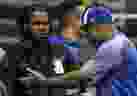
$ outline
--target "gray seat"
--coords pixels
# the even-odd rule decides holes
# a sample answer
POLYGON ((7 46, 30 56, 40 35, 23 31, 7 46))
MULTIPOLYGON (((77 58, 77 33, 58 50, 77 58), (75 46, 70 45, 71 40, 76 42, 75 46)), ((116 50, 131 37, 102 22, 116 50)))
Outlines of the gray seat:
POLYGON ((89 43, 87 39, 86 38, 82 38, 80 41, 80 58, 82 62, 84 62, 88 60, 90 57, 90 59, 95 57, 96 55, 96 48, 94 47, 90 44, 89 43))

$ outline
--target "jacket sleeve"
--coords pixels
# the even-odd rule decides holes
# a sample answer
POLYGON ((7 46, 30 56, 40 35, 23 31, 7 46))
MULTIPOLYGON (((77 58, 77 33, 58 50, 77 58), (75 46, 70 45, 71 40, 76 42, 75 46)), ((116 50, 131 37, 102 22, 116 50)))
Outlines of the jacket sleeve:
MULTIPOLYGON (((121 43, 117 44, 119 43, 112 44, 108 47, 101 48, 96 54, 96 58, 95 65, 94 64, 90 62, 84 65, 82 69, 81 67, 81 73, 84 73, 90 76, 90 78, 95 78, 93 79, 97 81, 95 82, 98 82, 103 79, 107 75, 109 71, 116 72, 118 72, 120 69, 122 64, 123 67, 123 64, 122 62, 125 57, 123 56, 121 56, 121 51, 124 51, 122 50, 124 49, 120 48, 124 46, 120 44, 123 42, 119 41, 121 43), (116 46, 118 47, 115 47, 116 46)), ((126 52, 127 51, 126 49, 128 48, 125 48, 126 52)), ((127 65, 125 64, 124 64, 125 67, 127 65)), ((127 43, 127 42, 128 41, 124 42, 127 43)), ((127 47, 127 44, 126 45, 127 47)))

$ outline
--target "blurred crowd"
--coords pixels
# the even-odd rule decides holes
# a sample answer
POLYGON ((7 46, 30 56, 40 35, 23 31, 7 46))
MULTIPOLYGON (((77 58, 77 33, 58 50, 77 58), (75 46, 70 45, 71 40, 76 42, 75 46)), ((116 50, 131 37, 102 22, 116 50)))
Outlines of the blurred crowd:
MULTIPOLYGON (((31 18, 27 15, 23 17, 24 13, 25 14, 31 15, 27 13, 30 12, 31 14, 31 7, 26 13, 24 10, 28 9, 28 5, 27 4, 27 8, 12 8, 11 6, 11 10, 8 9, 6 5, 2 5, 2 7, 0 10, 2 10, 6 9, 7 11, 7 13, 3 13, 5 15, 1 15, 0 13, 0 17, 3 19, 0 19, 0 29, 1 27, 0 34, 0 48, 2 48, 2 52, 0 49, 0 60, 2 72, 0 72, 2 75, 6 80, 0 80, 0 96, 7 96, 12 96, 11 94, 9 95, 8 94, 7 92, 8 88, 7 86, 9 81, 7 81, 8 76, 10 72, 14 74, 15 70, 15 68, 10 68, 12 69, 7 71, 7 70, 10 65, 8 65, 8 62, 13 61, 8 59, 9 56, 12 57, 11 54, 17 55, 20 50, 12 50, 16 47, 17 48, 21 46, 21 47, 25 45, 27 49, 28 48, 32 47, 31 45, 31 41, 24 41, 28 43, 20 43, 20 42, 22 38, 22 32, 19 31, 25 31, 26 28, 30 26, 28 20, 31 18), (16 10, 19 14, 15 14, 17 15, 21 14, 19 15, 21 16, 14 16, 14 14, 10 14, 9 14, 11 12, 12 10, 14 11, 16 10), (6 53, 8 54, 10 53, 10 55, 7 56, 5 55, 6 53), (10 15, 6 17, 6 14, 10 15), (13 53, 16 51, 17 51, 16 54, 13 53), (19 19, 21 18, 22 20, 19 19), (9 18, 7 18, 8 17, 9 16, 9 18), (8 26, 8 30, 7 28, 8 26)), ((137 27, 136 29, 137 23, 137 16, 132 16, 134 15, 119 11, 121 10, 120 8, 118 12, 115 12, 115 7, 112 15, 113 25, 112 23, 113 29, 114 31, 118 31, 122 32, 127 35, 127 36, 135 45, 137 49, 137 27)), ((96 49, 91 46, 88 36, 84 35, 86 34, 82 32, 82 28, 81 30, 80 28, 80 39, 78 35, 79 33, 70 35, 70 34, 66 32, 64 35, 64 37, 68 38, 73 37, 79 38, 80 42, 80 61, 85 62, 90 58, 91 59, 92 57, 94 61, 95 59, 96 49)), ((58 13, 53 15, 52 20, 53 18, 55 19, 54 21, 53 23, 51 19, 51 26, 50 24, 51 29, 48 29, 48 27, 45 27, 44 30, 49 31, 49 30, 53 32, 52 34, 56 35, 58 34, 62 34, 61 32, 57 33, 53 31, 61 31, 63 30, 59 27, 63 25, 58 23, 62 23, 62 18, 59 16, 54 16, 57 15, 63 15, 58 13), (59 22, 58 21, 59 19, 61 21, 59 22), (55 22, 56 21, 57 19, 57 22, 55 22)), ((33 62, 36 60, 32 61, 33 60, 27 61, 29 59, 24 58, 21 54, 20 58, 19 56, 15 56, 17 61, 15 62, 21 64, 21 67, 19 64, 17 71, 19 70, 19 72, 15 74, 20 77, 23 74, 24 77, 24 73, 20 72, 23 70, 24 72, 24 68, 29 67, 30 67, 30 65, 24 64, 23 66, 24 61, 30 62, 34 63, 33 62)), ((82 4, 78 6, 80 10, 78 11, 77 12, 77 8, 71 9, 67 14, 71 15, 74 14, 78 16, 79 12, 81 13, 84 12, 85 8, 91 4, 92 4, 94 0, 81 0, 82 2, 82 4)), ((65 25, 66 29, 63 31, 73 31, 78 29, 74 29, 73 28, 69 30, 70 25, 67 25, 68 22, 73 23, 71 22, 75 21, 75 23, 80 23, 75 19, 79 19, 79 17, 77 18, 73 18, 69 19, 66 15, 65 21, 66 19, 66 23, 65 25)), ((60 46, 56 46, 56 48, 52 48, 54 52, 55 53, 53 54, 57 56, 55 57, 60 59, 65 58, 60 55, 64 54, 62 52, 62 48, 64 48, 60 46)), ((111 2, 114 0, 98 0, 98 2, 106 4, 108 4, 108 6, 111 6, 111 2)), ((35 33, 32 35, 38 36, 42 36, 42 35, 46 37, 47 34, 34 34, 38 31, 35 25, 32 29, 35 33)), ((34 69, 39 69, 39 66, 37 65, 35 66, 31 66, 31 68, 34 69)), ((66 6, 74 7, 75 3, 74 5, 70 3, 66 6)), ((93 90, 94 92, 90 92, 95 94, 95 89, 93 87, 93 90)), ((51 74, 55 74, 56 73, 52 72, 53 70, 51 70, 51 74)), ((60 12, 60 8, 58 11, 58 8, 56 11, 60 12)), ((31 56, 28 58, 31 58, 36 59, 31 56)), ((57 72, 62 74, 63 72, 62 70, 61 72, 57 72)), ((46 20, 45 23, 46 21, 45 25, 48 25, 46 20)), ((53 69, 51 65, 50 67, 47 68, 48 71, 48 68, 52 68, 53 69)), ((41 18, 41 22, 42 20, 44 23, 45 17, 43 21, 41 18)), ((40 39, 37 37, 35 37, 35 39, 40 39)), ((33 51, 36 53, 37 49, 33 51)), ((34 18, 34 22, 36 19, 37 18, 34 18)), ((21 48, 22 53, 24 53, 24 50, 23 52, 21 48)), ((69 41, 70 39, 69 40, 67 39, 66 41, 69 41)), ((40 13, 36 13, 34 14, 38 14, 40 13)), ((76 27, 78 28, 78 26, 74 26, 76 27)), ((75 42, 72 44, 76 44, 75 42)), ((55 5, 58 4, 57 2, 55 5)), ((50 3, 51 5, 53 4, 51 3, 50 3)), ((117 7, 116 10, 118 10, 117 7)), ((54 13, 53 11, 52 15, 54 13)), ((73 41, 72 38, 71 41, 73 41)), ((40 53, 43 54, 43 52, 40 53)), ((36 64, 37 62, 37 61, 35 62, 36 64)), ((47 74, 47 72, 44 73, 47 74)), ((26 37, 26 32, 25 35, 26 37)), ((44 44, 46 43, 41 43, 44 44)), ((39 95, 42 96, 44 95, 39 95)))

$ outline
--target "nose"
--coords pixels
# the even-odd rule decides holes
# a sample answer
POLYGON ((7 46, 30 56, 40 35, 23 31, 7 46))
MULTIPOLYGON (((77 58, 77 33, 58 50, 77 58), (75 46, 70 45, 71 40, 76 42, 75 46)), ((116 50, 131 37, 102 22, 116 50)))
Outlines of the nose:
POLYGON ((40 29, 44 29, 44 28, 43 24, 40 24, 39 27, 40 29))

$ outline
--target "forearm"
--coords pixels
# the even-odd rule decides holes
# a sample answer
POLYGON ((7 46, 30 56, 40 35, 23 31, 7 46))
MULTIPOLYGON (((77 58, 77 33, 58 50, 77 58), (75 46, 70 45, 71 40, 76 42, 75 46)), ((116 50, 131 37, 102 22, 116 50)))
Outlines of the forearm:
POLYGON ((66 80, 77 80, 90 78, 95 80, 96 76, 96 72, 95 63, 93 60, 91 60, 89 61, 78 69, 70 72, 68 72, 65 74, 64 74, 63 78, 66 80))
POLYGON ((80 71, 78 70, 76 71, 69 72, 63 75, 63 79, 66 80, 80 80, 80 71))
POLYGON ((82 80, 91 79, 93 81, 91 82, 96 82, 96 75, 95 74, 91 76, 92 75, 90 75, 85 72, 86 73, 81 73, 79 70, 77 71, 70 72, 60 77, 65 80, 82 80))
POLYGON ((79 80, 80 78, 80 64, 65 64, 64 67, 64 72, 65 72, 63 76, 62 75, 62 79, 69 80, 79 80))

